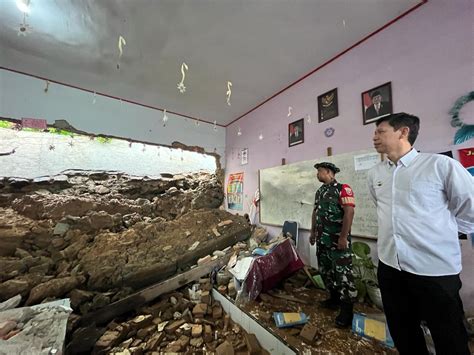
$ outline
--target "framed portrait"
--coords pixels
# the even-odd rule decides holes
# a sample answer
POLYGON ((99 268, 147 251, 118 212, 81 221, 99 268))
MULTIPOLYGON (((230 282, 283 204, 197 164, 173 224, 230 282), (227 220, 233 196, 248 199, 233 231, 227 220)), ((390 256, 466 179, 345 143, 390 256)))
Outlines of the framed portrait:
POLYGON ((243 148, 242 150, 241 148, 240 155, 241 161, 241 165, 245 165, 248 164, 248 148, 243 148))
POLYGON ((317 100, 318 102, 318 119, 319 123, 326 121, 337 116, 338 116, 338 104, 337 87, 319 96, 317 100))
POLYGON ((301 119, 296 121, 289 124, 288 132, 289 146, 289 147, 300 144, 304 142, 304 120, 303 118, 301 119))
POLYGON ((364 125, 375 122, 379 118, 393 113, 392 106, 392 99, 391 82, 389 82, 364 92, 361 94, 362 100, 363 123, 364 125))

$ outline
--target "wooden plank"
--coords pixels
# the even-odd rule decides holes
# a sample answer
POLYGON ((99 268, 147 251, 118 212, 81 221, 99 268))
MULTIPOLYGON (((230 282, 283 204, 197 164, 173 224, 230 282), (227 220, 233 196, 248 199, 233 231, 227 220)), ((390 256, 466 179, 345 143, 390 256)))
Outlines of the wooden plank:
POLYGON ((144 289, 106 306, 95 312, 87 314, 81 318, 81 324, 85 325, 93 323, 98 324, 103 324, 118 316, 135 309, 155 299, 161 295, 170 292, 202 277, 210 273, 216 267, 220 268, 226 264, 229 260, 232 253, 231 251, 224 256, 205 264, 196 267, 169 279, 144 289))
POLYGON ((309 279, 313 284, 317 288, 319 288, 319 286, 315 280, 314 280, 313 276, 309 271, 309 270, 308 266, 304 266, 303 271, 304 269, 305 274, 307 275, 309 279))
POLYGON ((308 304, 308 302, 297 298, 293 296, 289 295, 279 294, 273 291, 268 291, 268 294, 274 297, 286 300, 297 303, 308 304))
POLYGON ((151 265, 147 267, 143 267, 138 269, 134 272, 129 274, 123 278, 123 285, 126 286, 131 287, 136 290, 160 282, 173 275, 177 272, 177 262, 170 262, 166 264, 159 264, 151 265))
POLYGON ((199 258, 201 258, 207 255, 211 255, 213 251, 225 249, 227 247, 235 244, 248 238, 250 235, 245 232, 231 235, 223 235, 219 237, 215 237, 213 240, 205 242, 206 244, 192 252, 188 252, 182 256, 178 258, 177 263, 177 268, 180 269, 185 269, 185 268, 195 264, 199 258))

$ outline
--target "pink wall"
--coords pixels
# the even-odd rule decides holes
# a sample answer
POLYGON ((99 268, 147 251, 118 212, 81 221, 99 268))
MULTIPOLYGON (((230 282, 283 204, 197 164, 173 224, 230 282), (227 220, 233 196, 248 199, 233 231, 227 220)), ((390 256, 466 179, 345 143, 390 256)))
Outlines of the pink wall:
MULTIPOLYGON (((426 152, 440 152, 474 145, 473 140, 461 146, 452 146, 455 129, 450 126, 450 118, 448 112, 456 99, 474 89, 474 76, 472 27, 474 6, 472 0, 429 0, 428 2, 318 71, 228 127, 226 131, 226 174, 244 171, 244 208, 247 213, 252 197, 258 186, 258 170, 282 164, 280 159, 285 158, 287 163, 318 158, 326 155, 326 147, 332 147, 333 155, 371 147, 371 141, 374 125, 362 126, 361 92, 391 80, 394 112, 404 111, 419 115, 422 129, 415 147, 426 152), (336 87, 338 88, 339 116, 321 124, 317 123, 317 96, 336 87), (305 143, 288 149, 287 131, 289 123, 306 116, 311 114, 312 124, 305 123, 305 143), (237 154, 241 148, 249 148, 249 164, 241 166, 237 154), (329 127, 335 128, 335 135, 329 139, 324 136, 324 130, 329 127), (287 117, 288 106, 293 108, 291 117, 287 117), (242 136, 236 135, 240 126, 242 136), (258 139, 259 133, 263 134, 263 140, 258 139)), ((464 266, 463 279, 464 283, 463 295, 468 313, 474 314, 474 253, 465 242, 463 246, 464 266)), ((472 117, 465 122, 474 123, 474 103, 470 103, 462 112, 463 117, 472 117)), ((281 228, 270 228, 271 233, 276 233, 281 228)))

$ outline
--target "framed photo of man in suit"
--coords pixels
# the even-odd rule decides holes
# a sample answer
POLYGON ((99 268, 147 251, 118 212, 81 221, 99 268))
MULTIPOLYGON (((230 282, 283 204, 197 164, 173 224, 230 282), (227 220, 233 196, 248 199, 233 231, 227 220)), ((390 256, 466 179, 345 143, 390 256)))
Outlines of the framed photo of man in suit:
POLYGON ((304 142, 304 119, 301 119, 296 121, 289 124, 288 136, 289 140, 289 147, 300 144, 304 142))
POLYGON ((378 120, 379 118, 393 113, 392 105, 392 101, 391 82, 389 82, 364 92, 361 94, 362 98, 363 124, 367 124, 372 123, 378 120))

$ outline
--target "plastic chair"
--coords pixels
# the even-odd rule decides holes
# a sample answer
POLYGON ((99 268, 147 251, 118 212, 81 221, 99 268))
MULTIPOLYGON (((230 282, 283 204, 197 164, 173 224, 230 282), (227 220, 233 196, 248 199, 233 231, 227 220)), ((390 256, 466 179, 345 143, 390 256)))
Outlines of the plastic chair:
POLYGON ((283 227, 282 232, 285 237, 287 233, 290 233, 292 238, 295 243, 295 245, 298 245, 298 223, 295 221, 285 221, 283 225, 283 227))

